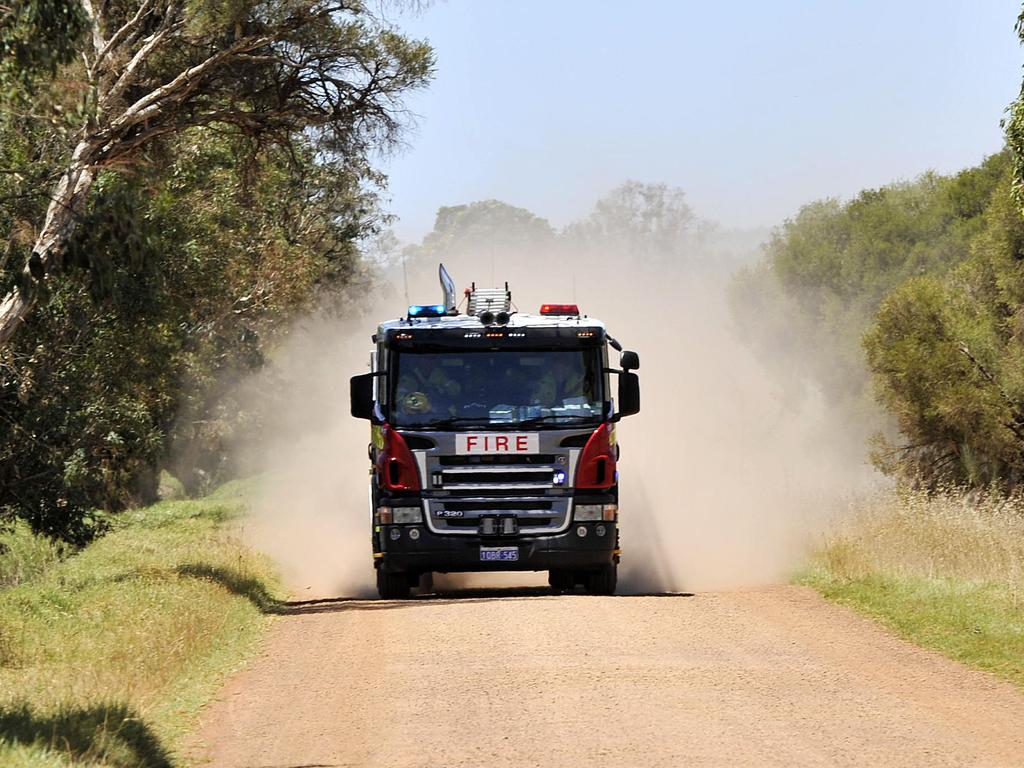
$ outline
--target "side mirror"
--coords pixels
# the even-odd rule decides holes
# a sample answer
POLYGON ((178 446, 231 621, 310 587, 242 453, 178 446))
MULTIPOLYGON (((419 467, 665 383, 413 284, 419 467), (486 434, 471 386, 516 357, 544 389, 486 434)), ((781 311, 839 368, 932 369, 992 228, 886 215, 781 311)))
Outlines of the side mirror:
POLYGON ((374 411, 373 390, 375 376, 372 372, 351 377, 350 385, 351 413, 353 417, 364 419, 371 419, 374 411))
POLYGON ((640 394, 639 379, 637 375, 627 371, 619 374, 618 399, 618 410, 617 417, 619 418, 635 414, 640 411, 640 394))
POLYGON ((637 370, 640 364, 639 357, 637 353, 633 351, 622 351, 620 359, 620 367, 625 371, 637 370))

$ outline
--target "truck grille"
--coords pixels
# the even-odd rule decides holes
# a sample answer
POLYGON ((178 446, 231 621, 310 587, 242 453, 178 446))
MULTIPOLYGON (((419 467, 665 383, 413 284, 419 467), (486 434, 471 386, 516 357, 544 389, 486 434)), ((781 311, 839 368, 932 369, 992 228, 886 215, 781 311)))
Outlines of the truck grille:
POLYGON ((492 465, 553 465, 556 461, 556 456, 552 454, 528 454, 518 455, 512 454, 510 455, 492 455, 442 456, 438 458, 438 462, 442 467, 492 465))
POLYGON ((527 502, 523 500, 502 501, 489 499, 485 501, 446 501, 444 505, 446 510, 466 512, 479 512, 502 511, 508 510, 522 511, 526 505, 532 510, 547 511, 553 508, 552 500, 531 500, 527 502))
MULTIPOLYGON (((472 517, 474 518, 459 518, 446 520, 447 525, 452 528, 461 529, 470 529, 477 531, 483 527, 482 518, 472 517)), ((516 532, 524 528, 547 528, 551 523, 552 518, 531 517, 525 518, 514 518, 516 521, 516 532)), ((501 532, 499 525, 498 528, 494 533, 496 534, 501 532)), ((497 518, 499 521, 506 518, 497 518)))
POLYGON ((436 451, 426 452, 421 461, 425 490, 425 504, 431 529, 439 533, 485 537, 550 535, 567 529, 571 514, 571 477, 575 464, 575 450, 555 451, 546 446, 548 452, 535 454, 465 455, 436 451))
POLYGON ((508 467, 491 466, 487 467, 472 467, 446 468, 433 474, 433 484, 435 488, 513 489, 544 489, 554 487, 555 468, 549 467, 534 467, 518 466, 508 467))

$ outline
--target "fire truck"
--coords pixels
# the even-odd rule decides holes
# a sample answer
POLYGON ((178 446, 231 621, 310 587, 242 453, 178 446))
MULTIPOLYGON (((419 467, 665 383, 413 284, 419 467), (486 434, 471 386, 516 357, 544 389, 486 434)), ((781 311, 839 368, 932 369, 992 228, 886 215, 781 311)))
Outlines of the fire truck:
POLYGON ((553 590, 614 594, 620 557, 619 538, 617 421, 640 410, 638 354, 624 350, 600 321, 582 314, 575 304, 543 304, 536 316, 515 311, 508 287, 466 289, 460 310, 452 280, 442 264, 439 270, 444 299, 441 304, 409 306, 406 317, 380 324, 374 336, 369 372, 351 378, 351 415, 370 421, 372 546, 378 593, 385 599, 408 598, 413 588, 428 591, 434 573, 497 571, 546 571, 553 590), (609 347, 619 355, 617 369, 609 366, 609 347))

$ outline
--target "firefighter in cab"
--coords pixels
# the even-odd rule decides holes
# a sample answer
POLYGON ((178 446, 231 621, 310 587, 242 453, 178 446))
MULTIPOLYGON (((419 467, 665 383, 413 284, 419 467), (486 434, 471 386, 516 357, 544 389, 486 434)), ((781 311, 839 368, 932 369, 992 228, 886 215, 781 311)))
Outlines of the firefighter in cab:
POLYGON ((451 415, 455 401, 461 390, 459 383, 451 377, 433 355, 425 355, 412 358, 405 363, 397 388, 398 402, 403 412, 409 415, 451 415))

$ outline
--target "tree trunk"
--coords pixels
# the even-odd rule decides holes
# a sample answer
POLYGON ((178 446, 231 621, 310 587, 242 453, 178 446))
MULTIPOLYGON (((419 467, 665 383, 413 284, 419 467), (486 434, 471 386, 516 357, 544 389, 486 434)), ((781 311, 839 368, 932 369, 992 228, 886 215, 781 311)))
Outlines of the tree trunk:
POLYGON ((33 276, 27 264, 23 271, 30 287, 27 291, 15 287, 0 302, 0 346, 7 344, 20 327, 36 303, 36 291, 33 283, 41 283, 52 265, 63 253, 77 225, 94 178, 94 173, 88 162, 89 157, 95 149, 94 144, 82 141, 75 149, 68 167, 57 183, 45 216, 44 223, 33 246, 33 254, 38 255, 41 273, 33 276))
POLYGON ((34 301, 25 295, 19 288, 15 287, 4 298, 0 305, 0 345, 6 344, 15 333, 34 306, 34 301))

